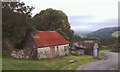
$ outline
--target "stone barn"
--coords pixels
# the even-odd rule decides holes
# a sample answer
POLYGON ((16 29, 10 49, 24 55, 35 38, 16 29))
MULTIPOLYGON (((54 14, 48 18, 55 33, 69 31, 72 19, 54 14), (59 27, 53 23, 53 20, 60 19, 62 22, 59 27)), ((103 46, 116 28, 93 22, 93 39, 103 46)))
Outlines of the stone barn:
POLYGON ((77 50, 79 54, 85 54, 89 55, 98 56, 98 44, 94 42, 78 42, 74 44, 73 49, 76 49, 77 50))
POLYGON ((68 54, 69 52, 69 41, 66 40, 62 35, 55 31, 39 31, 39 32, 32 34, 33 41, 34 43, 33 44, 33 48, 36 49, 36 55, 38 59, 52 58, 58 56, 63 56, 68 54))
POLYGON ((65 39, 62 35, 55 31, 41 31, 37 32, 31 33, 27 36, 29 36, 25 45, 25 48, 24 48, 20 50, 14 50, 11 52, 11 56, 15 58, 22 59, 39 59, 52 58, 57 56, 61 56, 68 55, 69 53, 69 44, 70 42, 65 39))

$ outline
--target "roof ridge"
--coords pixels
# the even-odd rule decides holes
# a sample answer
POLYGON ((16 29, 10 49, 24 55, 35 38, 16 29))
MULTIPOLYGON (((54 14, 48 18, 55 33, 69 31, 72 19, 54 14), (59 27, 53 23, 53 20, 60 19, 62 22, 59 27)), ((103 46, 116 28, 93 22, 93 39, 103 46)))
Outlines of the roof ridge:
POLYGON ((41 32, 57 32, 55 31, 38 31, 41 32))

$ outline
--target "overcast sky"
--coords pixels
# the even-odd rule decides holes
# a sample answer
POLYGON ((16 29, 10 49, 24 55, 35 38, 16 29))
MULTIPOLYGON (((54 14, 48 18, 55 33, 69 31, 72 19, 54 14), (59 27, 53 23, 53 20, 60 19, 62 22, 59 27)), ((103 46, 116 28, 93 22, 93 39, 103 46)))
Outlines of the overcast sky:
POLYGON ((101 28, 109 27, 113 27, 118 26, 118 20, 117 22, 118 16, 118 1, 120 0, 20 0, 23 2, 27 5, 32 6, 36 7, 35 8, 32 12, 33 13, 33 17, 36 13, 38 13, 42 10, 44 10, 48 8, 54 8, 52 9, 62 10, 68 17, 69 23, 70 21, 71 28, 75 31, 94 31, 101 28))

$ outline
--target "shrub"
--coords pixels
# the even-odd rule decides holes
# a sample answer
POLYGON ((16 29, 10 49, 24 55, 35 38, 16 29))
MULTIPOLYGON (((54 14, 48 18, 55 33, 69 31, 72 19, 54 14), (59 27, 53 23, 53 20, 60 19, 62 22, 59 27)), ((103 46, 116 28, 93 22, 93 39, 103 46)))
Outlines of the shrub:
POLYGON ((2 50, 2 55, 3 57, 7 57, 9 54, 10 53, 6 50, 2 50))
POLYGON ((76 51, 70 51, 70 54, 77 56, 80 54, 76 51))
POLYGON ((110 47, 108 46, 102 46, 102 50, 110 50, 110 47))
POLYGON ((119 50, 120 46, 114 45, 115 46, 111 46, 111 51, 114 52, 119 52, 119 50))

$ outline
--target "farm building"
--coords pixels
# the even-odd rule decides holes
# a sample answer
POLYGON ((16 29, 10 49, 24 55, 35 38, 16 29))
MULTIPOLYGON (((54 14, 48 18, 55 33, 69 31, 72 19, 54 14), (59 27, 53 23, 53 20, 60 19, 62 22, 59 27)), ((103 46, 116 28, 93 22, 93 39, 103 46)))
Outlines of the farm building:
POLYGON ((98 44, 93 42, 78 42, 74 43, 73 49, 77 50, 79 54, 85 54, 89 55, 98 56, 98 44))
POLYGON ((22 49, 23 50, 13 51, 11 54, 11 56, 15 58, 26 59, 32 59, 30 58, 35 59, 39 59, 52 58, 58 56, 63 56, 69 54, 69 41, 68 41, 65 39, 64 38, 62 35, 57 32, 53 31, 38 31, 40 32, 32 33, 31 34, 31 35, 28 40, 26 44, 26 48, 22 49))
POLYGON ((39 31, 39 32, 33 35, 33 40, 34 44, 33 47, 37 49, 37 57, 38 59, 47 58, 52 58, 56 56, 64 56, 64 55, 69 53, 69 40, 68 42, 65 38, 64 40, 64 37, 57 32, 53 31, 39 31))

